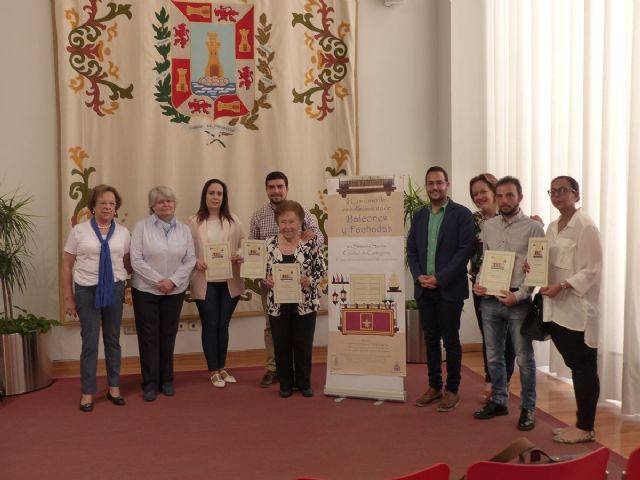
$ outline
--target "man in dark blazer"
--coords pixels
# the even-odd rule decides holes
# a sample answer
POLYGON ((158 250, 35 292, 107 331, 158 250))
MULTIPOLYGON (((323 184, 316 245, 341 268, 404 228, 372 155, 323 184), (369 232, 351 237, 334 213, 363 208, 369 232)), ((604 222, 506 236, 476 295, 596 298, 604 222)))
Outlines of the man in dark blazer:
POLYGON ((438 166, 427 169, 425 181, 427 194, 430 200, 430 205, 418 211, 414 216, 407 240, 407 257, 410 270, 415 283, 415 298, 419 309, 426 342, 429 388, 415 403, 420 407, 439 401, 437 411, 446 412, 455 409, 459 402, 458 392, 461 374, 461 346, 459 337, 460 321, 464 300, 469 296, 467 273, 467 264, 472 253, 474 237, 474 224, 470 210, 448 198, 449 181, 447 172, 438 166), (447 377, 444 392, 441 368, 442 360, 440 342, 442 338, 446 353, 447 377))

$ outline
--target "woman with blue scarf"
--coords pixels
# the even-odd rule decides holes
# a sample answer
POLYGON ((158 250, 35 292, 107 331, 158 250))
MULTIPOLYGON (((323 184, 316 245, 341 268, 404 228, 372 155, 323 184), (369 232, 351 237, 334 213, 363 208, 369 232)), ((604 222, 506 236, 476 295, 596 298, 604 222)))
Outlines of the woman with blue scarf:
POLYGON ((93 395, 97 392, 96 375, 100 329, 102 327, 108 383, 107 398, 117 406, 126 404, 119 387, 121 352, 119 340, 126 279, 131 270, 129 259, 130 232, 114 220, 123 201, 115 188, 103 184, 95 187, 90 196, 88 207, 92 214, 90 221, 75 225, 70 233, 64 248, 63 261, 63 284, 65 313, 80 320, 82 344, 80 363, 82 395, 80 402, 80 411, 93 412, 93 395))

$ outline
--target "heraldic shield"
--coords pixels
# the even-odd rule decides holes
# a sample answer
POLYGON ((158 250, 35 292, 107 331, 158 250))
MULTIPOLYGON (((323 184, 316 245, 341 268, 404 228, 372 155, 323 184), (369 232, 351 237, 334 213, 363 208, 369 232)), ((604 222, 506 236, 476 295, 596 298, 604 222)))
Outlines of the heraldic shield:
POLYGON ((171 1, 171 67, 172 103, 177 110, 188 116, 202 116, 215 119, 226 117, 241 117, 251 110, 255 101, 254 86, 254 6, 246 4, 211 3, 171 1))

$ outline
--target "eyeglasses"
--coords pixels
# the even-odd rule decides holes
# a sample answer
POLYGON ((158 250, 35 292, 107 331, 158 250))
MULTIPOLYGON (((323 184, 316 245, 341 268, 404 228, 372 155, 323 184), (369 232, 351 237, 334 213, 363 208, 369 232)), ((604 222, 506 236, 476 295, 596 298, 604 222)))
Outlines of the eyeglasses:
POLYGON ((448 182, 444 181, 438 180, 440 181, 430 181, 426 182, 426 186, 428 187, 432 187, 435 186, 440 187, 446 185, 447 183, 448 182))
POLYGON ((575 192, 577 191, 575 189, 567 187, 560 187, 558 188, 552 188, 549 190, 547 192, 549 196, 553 196, 555 194, 560 195, 564 195, 570 192, 576 193, 575 192))
POLYGON ((97 202, 97 206, 98 205, 102 207, 107 207, 107 206, 111 207, 115 207, 117 204, 114 202, 97 202))

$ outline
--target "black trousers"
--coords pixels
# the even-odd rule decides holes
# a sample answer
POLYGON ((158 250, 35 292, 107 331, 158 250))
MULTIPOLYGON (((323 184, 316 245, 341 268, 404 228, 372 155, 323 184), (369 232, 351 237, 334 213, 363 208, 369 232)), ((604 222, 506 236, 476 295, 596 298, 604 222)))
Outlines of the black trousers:
POLYGON ((142 386, 144 391, 158 389, 163 383, 173 382, 173 355, 180 316, 183 303, 184 293, 169 295, 157 295, 132 289, 132 295, 140 358, 141 371, 143 379, 142 386))
MULTIPOLYGON (((481 310, 480 306, 482 297, 481 297, 473 293, 473 300, 474 308, 478 324, 482 339, 482 347, 485 376, 485 382, 490 383, 491 381, 490 375, 488 369, 486 346, 484 336, 484 331, 481 310)), ((507 382, 510 382, 514 369, 516 357, 514 348, 509 331, 507 329, 507 334, 505 346, 505 361, 507 377, 507 382)))
POLYGON ((462 354, 459 336, 460 320, 463 305, 463 301, 456 301, 450 302, 443 299, 438 289, 424 289, 423 293, 417 301, 426 343, 429 385, 437 390, 443 389, 442 370, 441 340, 446 352, 446 366, 447 370, 446 389, 453 393, 458 393, 461 377, 461 362, 462 354))
POLYGON ((295 385, 302 390, 310 388, 311 384, 310 380, 312 360, 312 350, 316 319, 316 311, 305 315, 293 314, 283 314, 279 316, 270 316, 271 328, 273 339, 277 372, 281 391, 291 390, 295 385))
POLYGON ((595 416, 600 390, 600 385, 597 370, 597 349, 589 347, 584 341, 584 332, 570 330, 553 322, 546 324, 552 340, 554 344, 562 356, 566 365, 571 369, 575 396, 577 405, 577 418, 576 427, 582 430, 589 431, 594 430, 595 416))

